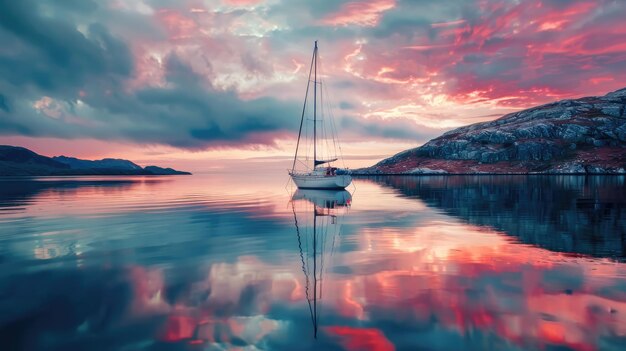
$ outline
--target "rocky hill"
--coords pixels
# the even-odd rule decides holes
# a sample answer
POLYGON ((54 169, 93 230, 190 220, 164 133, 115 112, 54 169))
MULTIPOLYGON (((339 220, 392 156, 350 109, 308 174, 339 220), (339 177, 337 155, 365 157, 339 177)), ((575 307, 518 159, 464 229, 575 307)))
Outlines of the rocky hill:
POLYGON ((518 174, 535 173, 558 174, 626 174, 626 88, 598 97, 586 97, 578 99, 564 100, 532 108, 506 115, 494 121, 478 123, 450 131, 420 147, 402 152, 380 162, 372 167, 356 170, 354 174, 518 174))
POLYGON ((169 168, 163 168, 155 166, 148 166, 144 168, 130 161, 119 159, 83 160, 71 157, 60 156, 52 158, 40 155, 30 150, 20 147, 4 145, 0 145, 0 176, 47 176, 70 175, 176 175, 189 174, 191 173, 179 171, 169 168))

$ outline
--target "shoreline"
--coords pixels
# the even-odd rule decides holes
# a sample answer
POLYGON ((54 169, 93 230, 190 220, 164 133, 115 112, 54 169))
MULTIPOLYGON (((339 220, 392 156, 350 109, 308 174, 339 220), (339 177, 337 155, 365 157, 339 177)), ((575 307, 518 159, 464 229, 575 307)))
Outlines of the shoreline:
POLYGON ((109 177, 109 176, 113 177, 142 176, 154 177, 161 176, 185 176, 194 175, 188 172, 183 174, 133 174, 119 174, 121 173, 113 174, 47 174, 41 175, 33 174, 11 175, 0 175, 0 179, 16 178, 43 177, 102 177, 104 176, 109 177))
POLYGON ((354 177, 388 176, 415 176, 419 177, 428 176, 466 176, 470 175, 475 176, 499 176, 514 175, 537 176, 562 176, 566 175, 571 176, 626 176, 626 173, 543 173, 539 172, 535 173, 530 173, 525 173, 429 173, 418 173, 414 174, 408 173, 351 173, 350 175, 354 177))

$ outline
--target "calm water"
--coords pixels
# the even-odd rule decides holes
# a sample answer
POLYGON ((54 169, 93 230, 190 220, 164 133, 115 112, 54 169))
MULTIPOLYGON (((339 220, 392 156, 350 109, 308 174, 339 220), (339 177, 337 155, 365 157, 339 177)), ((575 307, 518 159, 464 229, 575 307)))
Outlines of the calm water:
POLYGON ((626 350, 626 179, 622 177, 491 177, 487 176, 375 178, 357 180, 351 192, 293 192, 284 174, 259 176, 222 174, 182 177, 53 178, 0 180, 0 350, 415 350, 626 350))

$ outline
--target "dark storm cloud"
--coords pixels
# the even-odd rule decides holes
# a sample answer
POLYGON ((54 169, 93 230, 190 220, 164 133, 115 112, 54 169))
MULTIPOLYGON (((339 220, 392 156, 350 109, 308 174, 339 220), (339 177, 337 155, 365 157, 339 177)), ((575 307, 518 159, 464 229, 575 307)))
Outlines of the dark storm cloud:
MULTIPOLYGON (((249 134, 259 132, 269 132, 296 128, 297 120, 291 117, 297 115, 298 105, 287 103, 281 103, 269 98, 263 98, 242 102, 234 92, 221 92, 201 85, 200 78, 175 56, 168 58, 167 71, 168 82, 174 83, 172 88, 147 88, 139 90, 136 95, 136 107, 144 114, 151 115, 165 127, 162 137, 174 146, 197 146, 214 141, 228 142, 234 140, 244 141, 249 134), (182 124, 188 125, 179 135, 171 134, 182 124)), ((140 129, 132 137, 137 140, 142 137, 144 131, 140 129)))
POLYGON ((235 92, 218 90, 205 83, 205 79, 174 54, 169 55, 164 62, 166 86, 148 86, 129 92, 125 85, 136 73, 131 50, 126 42, 112 35, 104 24, 97 22, 90 23, 82 33, 70 15, 64 19, 54 15, 72 8, 73 12, 91 12, 98 6, 90 2, 73 8, 71 2, 47 3, 27 1, 13 2, 3 0, 0 4, 0 37, 10 50, 0 50, 0 133, 68 138, 87 137, 102 139, 126 139, 146 143, 161 143, 183 147, 203 147, 217 142, 232 143, 273 144, 272 135, 260 135, 296 128, 296 121, 289 117, 297 115, 297 105, 268 98, 241 101, 235 92), (39 109, 33 105, 44 97, 50 98, 39 109))
MULTIPOLYGON (((275 138, 297 128, 300 103, 269 98, 259 98, 245 101, 239 98, 236 91, 218 89, 206 81, 208 77, 193 70, 187 60, 172 52, 163 58, 163 85, 142 85, 132 90, 127 85, 140 74, 129 43, 126 38, 137 27, 141 39, 164 40, 149 19, 130 16, 127 12, 112 10, 102 3, 69 1, 55 2, 13 2, 0 0, 0 38, 12 49, 0 51, 0 134, 42 137, 112 139, 189 148, 273 144, 275 138)), ((413 140, 422 134, 410 134, 413 129, 380 120, 375 121, 352 118, 341 124, 353 133, 362 132, 369 136, 413 140)), ((242 55, 243 67, 252 73, 268 74, 273 69, 265 60, 249 55, 242 55)), ((351 35, 355 30, 348 28, 327 28, 323 30, 313 32, 320 38, 351 35)), ((320 17, 338 10, 341 5, 329 0, 308 14, 320 17)), ((287 39, 310 34, 311 27, 304 25, 282 34, 287 39)), ((183 8, 180 4, 157 0, 149 3, 158 7, 183 8)), ((284 14, 293 4, 285 3, 277 7, 284 14)), ((212 70, 210 56, 205 61, 208 71, 212 70)), ((343 102, 342 108, 353 108, 349 102, 343 102)), ((314 23, 309 17, 302 23, 314 23)))
POLYGON ((103 25, 95 23, 89 26, 87 35, 78 31, 75 25, 65 22, 61 19, 40 14, 44 7, 40 3, 28 1, 0 1, 0 37, 6 48, 0 52, 0 87, 8 90, 23 89, 29 90, 34 88, 40 92, 66 98, 70 98, 74 92, 92 79, 115 79, 119 77, 128 77, 133 70, 132 56, 126 45, 121 41, 113 37, 103 25))
POLYGON ((422 96, 435 96, 447 101, 468 102, 502 99, 501 105, 524 107, 558 96, 589 95, 619 87, 626 63, 622 40, 624 6, 621 1, 521 1, 412 0, 340 1, 202 2, 187 0, 100 1, 83 0, 0 1, 0 134, 131 141, 193 148, 270 144, 277 138, 295 134, 301 103, 291 88, 304 77, 310 40, 319 39, 330 68, 331 86, 337 88, 340 107, 352 118, 342 123, 345 134, 414 140, 429 135, 407 119, 373 120, 358 116, 368 112, 363 101, 389 106, 410 99, 427 110, 433 106, 422 96))
POLYGON ((82 117, 87 122, 95 124, 96 128, 91 128, 92 124, 73 123, 43 116, 39 113, 31 113, 24 118, 12 118, 16 114, 8 114, 3 121, 3 130, 21 130, 23 134, 70 137, 76 135, 103 138, 129 139, 134 141, 150 143, 165 143, 173 146, 194 148, 206 146, 215 142, 234 143, 269 144, 273 140, 253 139, 253 133, 273 132, 296 127, 296 120, 290 117, 297 113, 297 106, 267 98, 263 98, 242 102, 234 92, 221 92, 202 84, 201 77, 175 55, 171 55, 165 60, 167 87, 148 87, 140 89, 129 95, 120 91, 114 91, 109 94, 95 95, 88 94, 83 100, 98 111, 82 117))

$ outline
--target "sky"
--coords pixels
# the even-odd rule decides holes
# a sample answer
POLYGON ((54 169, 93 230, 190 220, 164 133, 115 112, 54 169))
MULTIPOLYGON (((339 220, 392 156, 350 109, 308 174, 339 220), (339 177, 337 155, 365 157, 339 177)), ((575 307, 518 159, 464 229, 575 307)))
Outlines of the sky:
POLYGON ((64 154, 85 158, 122 157, 144 164, 153 163, 195 170, 221 166, 227 160, 270 157, 287 160, 293 154, 314 40, 319 40, 321 75, 331 96, 333 113, 348 166, 360 166, 421 144, 446 131, 464 125, 498 118, 503 114, 560 99, 603 94, 626 86, 626 0, 382 0, 360 1, 320 0, 55 0, 0 1, 0 143, 23 146, 48 156, 64 154))

